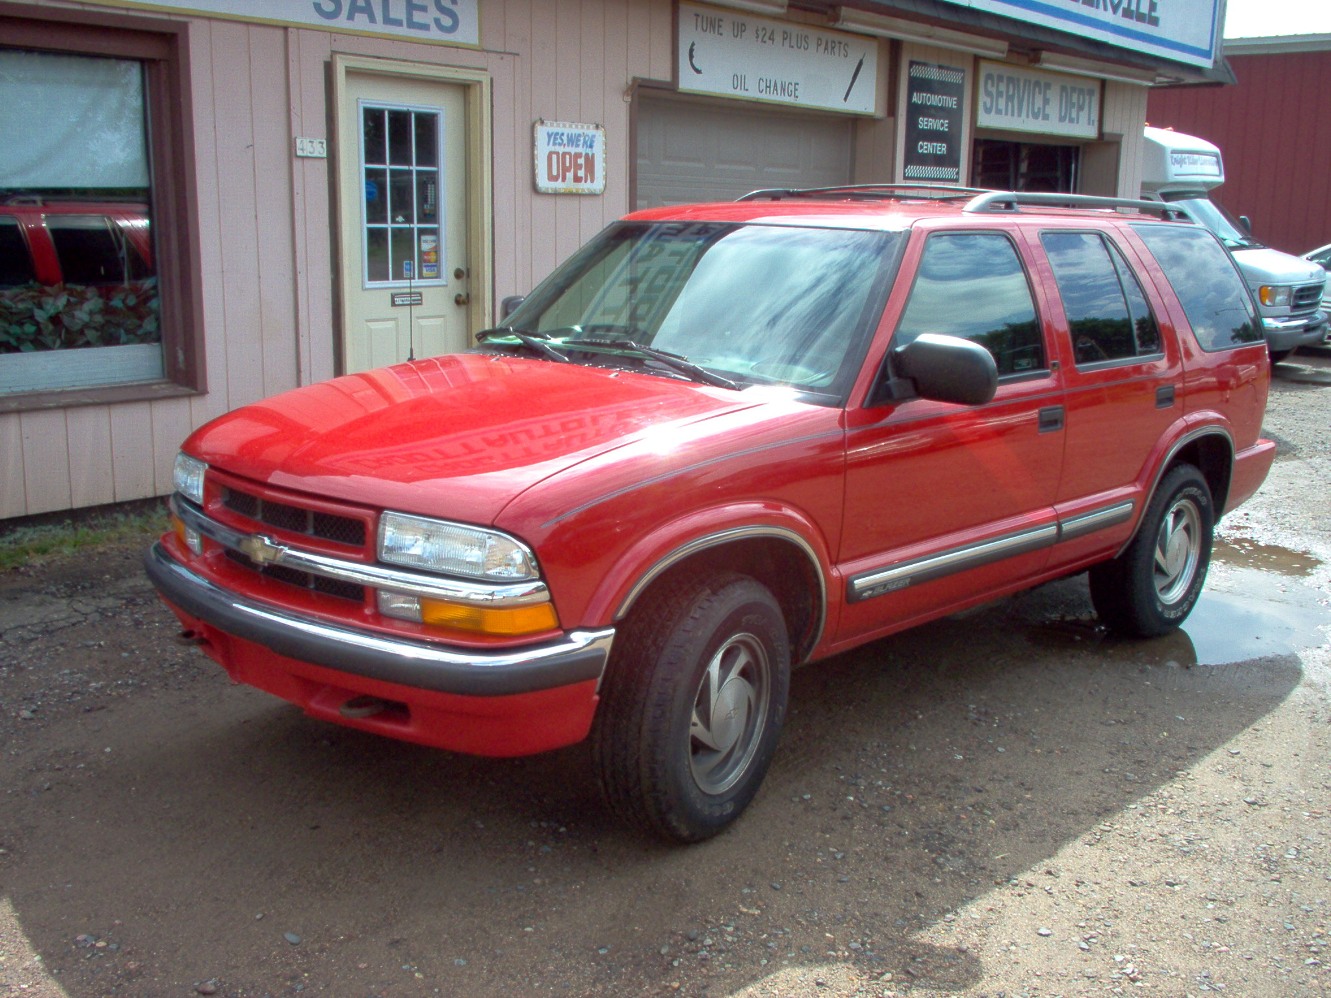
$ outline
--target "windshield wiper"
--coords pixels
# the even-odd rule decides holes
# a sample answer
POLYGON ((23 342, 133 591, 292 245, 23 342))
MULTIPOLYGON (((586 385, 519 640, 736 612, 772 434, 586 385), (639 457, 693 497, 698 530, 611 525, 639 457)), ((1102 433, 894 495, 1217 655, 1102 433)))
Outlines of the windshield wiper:
POLYGON ((599 347, 630 352, 654 360, 694 381, 716 387, 739 391, 739 384, 690 361, 684 356, 642 344, 630 339, 588 339, 567 341, 566 345, 571 349, 582 349, 599 347))
POLYGON ((478 332, 475 337, 478 343, 485 343, 495 339, 510 337, 515 338, 532 351, 553 361, 564 363, 572 362, 569 357, 550 343, 548 335, 543 333, 532 333, 509 326, 484 329, 478 332))

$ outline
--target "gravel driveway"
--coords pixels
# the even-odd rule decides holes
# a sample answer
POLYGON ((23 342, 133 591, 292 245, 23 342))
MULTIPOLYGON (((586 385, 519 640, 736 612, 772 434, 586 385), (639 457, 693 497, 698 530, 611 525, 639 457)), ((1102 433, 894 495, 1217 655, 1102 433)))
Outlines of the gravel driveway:
POLYGON ((143 581, 137 544, 0 574, 0 996, 519 995, 1180 995, 1295 996, 1331 993, 1331 649, 1331 514, 1331 357, 1315 353, 1278 366, 1267 421, 1282 453, 1260 495, 1224 524, 1206 595, 1183 633, 1146 643, 1111 640, 1094 622, 1084 579, 1073 579, 893 638, 797 673, 787 731, 764 789, 746 817, 719 839, 684 849, 648 843, 619 828, 600 810, 583 746, 531 759, 495 761, 448 755, 328 726, 252 689, 231 686, 211 662, 176 640, 173 619, 143 581))

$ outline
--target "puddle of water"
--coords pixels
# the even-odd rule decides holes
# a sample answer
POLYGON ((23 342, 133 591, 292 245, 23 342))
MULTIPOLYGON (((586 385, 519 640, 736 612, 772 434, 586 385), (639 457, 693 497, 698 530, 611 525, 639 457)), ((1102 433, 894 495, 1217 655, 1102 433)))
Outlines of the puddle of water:
POLYGON ((1216 539, 1213 546, 1212 563, 1215 567, 1229 566, 1262 570, 1293 578, 1305 578, 1310 576, 1321 563, 1311 555, 1272 545, 1262 544, 1246 538, 1235 537, 1228 539, 1216 539))
POLYGON ((1206 585, 1195 608, 1178 632, 1148 641, 1121 640, 1108 633, 1094 616, 1043 622, 1030 633, 1036 642, 1089 643, 1108 656, 1128 655, 1137 661, 1147 657, 1170 667, 1223 666, 1264 658, 1295 655, 1303 650, 1320 647, 1331 640, 1331 592, 1318 584, 1322 562, 1307 554, 1239 538, 1216 541, 1206 585))
POLYGON ((1305 649, 1318 647, 1327 641, 1331 618, 1327 595, 1312 587, 1257 568, 1215 565, 1199 601, 1181 629, 1191 641, 1194 665, 1220 665, 1279 655, 1291 655, 1305 649))

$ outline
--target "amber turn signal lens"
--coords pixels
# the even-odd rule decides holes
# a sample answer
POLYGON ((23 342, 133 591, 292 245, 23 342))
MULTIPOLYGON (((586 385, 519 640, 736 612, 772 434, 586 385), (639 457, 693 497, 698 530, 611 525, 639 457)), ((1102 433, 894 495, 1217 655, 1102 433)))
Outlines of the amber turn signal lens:
POLYGON ((548 602, 509 608, 477 607, 427 599, 421 599, 421 621, 428 625, 491 635, 512 636, 542 632, 558 628, 558 620, 553 605, 548 602))

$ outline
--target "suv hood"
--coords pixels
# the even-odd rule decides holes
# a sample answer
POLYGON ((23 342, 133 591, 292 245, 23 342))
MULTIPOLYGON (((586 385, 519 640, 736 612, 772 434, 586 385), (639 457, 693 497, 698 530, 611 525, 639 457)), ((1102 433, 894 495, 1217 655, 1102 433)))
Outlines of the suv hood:
POLYGON ((546 477, 633 440, 649 429, 656 433, 755 405, 737 392, 654 375, 486 354, 462 354, 438 357, 347 376, 295 390, 233 411, 196 431, 184 444, 185 452, 231 473, 276 486, 373 507, 434 515, 490 524, 508 501, 546 477))

